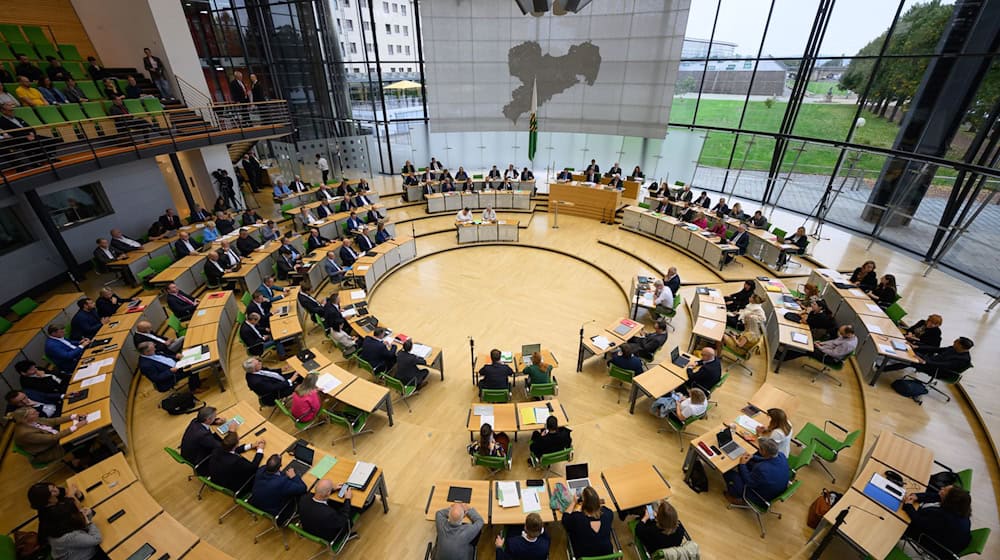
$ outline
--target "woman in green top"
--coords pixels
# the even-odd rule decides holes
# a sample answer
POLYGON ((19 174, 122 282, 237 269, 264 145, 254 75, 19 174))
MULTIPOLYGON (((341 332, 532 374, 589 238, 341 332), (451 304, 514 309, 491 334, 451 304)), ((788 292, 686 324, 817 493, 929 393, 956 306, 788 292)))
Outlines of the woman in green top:
POLYGON ((540 352, 533 352, 531 359, 531 364, 524 368, 523 372, 526 376, 525 383, 526 389, 530 390, 531 385, 535 383, 551 383, 551 366, 547 364, 543 363, 540 352))

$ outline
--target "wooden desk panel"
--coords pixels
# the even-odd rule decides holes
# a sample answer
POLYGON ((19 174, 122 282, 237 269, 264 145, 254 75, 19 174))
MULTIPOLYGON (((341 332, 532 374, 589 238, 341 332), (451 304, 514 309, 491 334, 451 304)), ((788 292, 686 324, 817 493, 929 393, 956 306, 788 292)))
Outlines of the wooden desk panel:
POLYGON ((605 220, 614 215, 615 210, 620 206, 622 193, 618 190, 591 186, 575 183, 549 183, 549 211, 554 213, 556 206, 561 206, 558 212, 600 220, 605 220), (566 202, 573 205, 557 205, 556 202, 566 202))
POLYGON ((8 332, 10 333, 24 331, 29 331, 36 332, 45 328, 63 314, 63 310, 55 309, 42 311, 36 310, 24 317, 13 323, 8 332))
POLYGON ((123 490, 138 479, 130 467, 123 453, 118 453, 67 479, 67 486, 74 485, 85 494, 83 504, 92 507, 99 504, 105 500, 123 490), (94 485, 99 483, 99 485, 90 489, 94 485))
POLYGON ((468 431, 472 433, 478 433, 481 426, 481 417, 475 414, 474 410, 476 406, 492 406, 494 421, 492 425, 494 432, 515 431, 518 429, 516 404, 512 403, 474 403, 470 405, 467 427, 468 431))
POLYGON ((158 558, 168 553, 170 558, 179 558, 196 545, 199 538, 170 515, 164 513, 156 517, 113 550, 109 555, 112 560, 126 560, 141 547, 148 542, 155 550, 154 557, 158 558))
POLYGON ((522 423, 521 414, 521 409, 548 408, 548 404, 552 407, 548 414, 556 416, 560 426, 566 426, 570 423, 564 407, 560 404, 557 398, 545 401, 532 401, 515 403, 517 417, 519 426, 517 431, 524 431, 541 430, 545 428, 545 424, 536 422, 526 423, 522 423))
MULTIPOLYGON (((491 512, 490 523, 494 525, 515 525, 524 523, 526 515, 523 508, 523 499, 517 506, 505 508, 501 507, 498 492, 499 481, 492 481, 491 512)), ((553 510, 549 507, 549 493, 547 488, 544 484, 538 488, 538 496, 541 510, 537 512, 542 518, 543 523, 554 522, 555 518, 553 510)), ((518 484, 519 492, 523 492, 527 485, 527 480, 512 481, 518 484)))
POLYGON ((197 545, 183 557, 186 559, 195 560, 235 560, 233 557, 222 551, 205 541, 199 541, 197 545))
POLYGON ((748 402, 757 408, 765 411, 771 408, 779 408, 785 411, 787 415, 791 416, 797 408, 799 400, 796 396, 772 384, 765 382, 751 398, 748 402))
POLYGON ((607 469, 601 473, 601 477, 609 492, 618 510, 621 511, 669 498, 672 494, 670 486, 656 467, 649 462, 641 462, 628 465, 607 469))
MULTIPOLYGON (((708 457, 704 454, 698 446, 698 444, 704 442, 706 446, 710 447, 717 444, 717 433, 726 428, 726 424, 718 424, 710 429, 704 434, 694 439, 690 443, 691 452, 697 453, 701 460, 710 465, 722 473, 728 472, 738 465, 740 457, 731 460, 727 455, 721 453, 708 457)), ((746 453, 751 455, 756 452, 756 448, 750 443, 746 441, 739 435, 738 431, 734 431, 733 441, 742 447, 746 453)))
POLYGON ((930 449, 926 448, 892 432, 883 430, 879 435, 877 440, 870 453, 871 457, 909 477, 919 481, 929 480, 930 471, 933 464, 934 454, 930 449))
POLYGON ((141 484, 133 484, 110 498, 96 509, 93 522, 99 529, 102 535, 102 550, 112 550, 125 540, 133 533, 153 518, 162 512, 162 508, 141 484), (124 514, 110 524, 107 519, 119 511, 123 510, 124 514))
POLYGON ((488 524, 490 517, 491 482, 479 480, 438 480, 431 488, 429 498, 425 507, 425 519, 433 521, 438 510, 450 508, 451 503, 447 499, 449 488, 453 487, 471 488, 470 505, 488 524))
MULTIPOLYGON (((73 414, 82 415, 86 415, 100 410, 101 418, 94 422, 89 422, 85 425, 61 439, 60 444, 64 446, 80 440, 94 433, 111 426, 112 419, 111 414, 110 399, 104 399, 88 406, 82 407, 73 411, 73 414)), ((57 427, 61 430, 69 428, 72 422, 68 422, 57 427)))
POLYGON ((356 379, 335 396, 339 401, 369 413, 373 413, 379 406, 389 395, 389 389, 385 387, 363 379, 356 379))
POLYGON ((38 308, 33 312, 54 310, 65 311, 72 310, 76 305, 77 301, 86 295, 81 292, 70 293, 54 294, 47 299, 39 303, 38 308))
POLYGON ((849 489, 844 495, 827 513, 822 519, 831 526, 835 521, 837 516, 843 509, 854 506, 847 514, 845 522, 839 530, 842 535, 857 547, 875 558, 885 558, 905 532, 907 524, 895 516, 886 516, 880 520, 871 513, 880 511, 878 504, 854 489, 849 489))

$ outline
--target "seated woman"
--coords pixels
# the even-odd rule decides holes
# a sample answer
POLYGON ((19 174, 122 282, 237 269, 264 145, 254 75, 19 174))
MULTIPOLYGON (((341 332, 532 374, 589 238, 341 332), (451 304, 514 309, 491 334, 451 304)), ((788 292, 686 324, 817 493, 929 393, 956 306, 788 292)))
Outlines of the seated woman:
POLYGON ((531 364, 525 367, 522 373, 526 374, 525 383, 525 388, 530 390, 531 385, 535 383, 551 383, 551 366, 543 362, 540 352, 534 352, 531 357, 531 364))
POLYGON ((703 214, 699 212, 695 217, 695 218, 691 223, 695 225, 701 229, 707 229, 708 225, 707 219, 703 214))
POLYGON ((203 230, 203 239, 204 243, 210 243, 216 240, 222 236, 217 227, 214 221, 207 221, 203 230))
POLYGON ((540 457, 545 454, 561 451, 572 447, 572 443, 571 430, 558 424, 558 419, 555 415, 551 415, 546 419, 546 428, 540 431, 536 430, 532 434, 529 448, 532 455, 536 457, 540 457))
POLYGON ((708 401, 705 392, 696 387, 690 389, 688 397, 682 397, 676 400, 674 408, 668 413, 670 417, 681 423, 685 422, 689 418, 704 414, 708 406, 708 401))
POLYGON ((802 298, 797 300, 799 304, 805 307, 811 306, 814 302, 822 300, 818 287, 814 284, 808 283, 803 285, 802 298))
POLYGON ((291 397, 291 405, 290 410, 293 416, 300 422, 309 422, 315 419, 322 407, 322 400, 317 387, 318 375, 314 372, 308 374, 298 386, 294 390, 291 397))
POLYGON ((943 321, 942 317, 937 314, 931 314, 925 319, 920 320, 905 331, 906 338, 918 353, 925 349, 941 347, 942 335, 940 327, 943 321))
POLYGON ((754 318, 759 326, 763 326, 766 321, 766 314, 763 308, 763 298, 756 294, 751 294, 748 303, 739 311, 733 314, 727 315, 726 321, 727 327, 741 331, 746 329, 746 321, 750 318, 754 318))
POLYGON ((629 177, 636 179, 643 179, 644 175, 640 167, 641 166, 636 165, 629 177))
POLYGON ((723 345, 736 351, 740 354, 746 354, 752 350, 760 341, 763 331, 763 322, 759 314, 747 314, 742 317, 742 321, 744 325, 744 330, 738 334, 727 332, 723 335, 723 345))
POLYGON ((879 307, 886 309, 896 302, 898 295, 896 281, 894 275, 890 274, 883 275, 878 284, 869 294, 879 307))
POLYGON ((747 216, 743 210, 740 203, 736 201, 730 210, 729 217, 739 220, 743 220, 747 218, 747 216))
POLYGON ((650 517, 648 511, 644 511, 641 521, 636 526, 635 530, 636 536, 651 557, 658 550, 680 546, 684 541, 685 530, 674 507, 667 500, 659 501, 654 519, 650 517))
POLYGON ((848 282, 857 286, 867 293, 876 288, 878 283, 877 276, 875 271, 876 265, 874 261, 869 260, 864 262, 862 266, 855 268, 848 282))
POLYGON ((729 295, 724 298, 728 312, 736 312, 746 307, 755 290, 754 281, 745 281, 742 287, 739 291, 729 295))
POLYGON ((507 455, 507 451, 510 441, 508 435, 503 432, 495 433, 489 423, 481 425, 479 439, 466 447, 470 455, 475 454, 487 456, 504 457, 507 455))
POLYGON ((755 434, 759 437, 766 437, 772 439, 778 446, 778 451, 788 457, 790 452, 790 446, 793 428, 788 420, 785 411, 779 408, 772 408, 765 411, 770 420, 767 426, 758 426, 755 434))
POLYGON ((910 518, 910 523, 903 536, 915 541, 937 558, 949 558, 966 548, 971 540, 971 496, 967 491, 953 486, 946 486, 939 491, 940 505, 933 507, 916 507, 926 502, 913 493, 905 496, 903 508, 910 518))
POLYGON ((724 221, 720 219, 715 221, 709 231, 713 234, 725 240, 727 229, 726 225, 724 221))
POLYGON ((601 504, 601 500, 596 490, 589 486, 582 490, 579 499, 570 505, 564 512, 562 519, 562 523, 573 549, 575 557, 601 556, 613 553, 612 533, 613 511, 601 504))
POLYGON ((224 196, 219 196, 216 200, 213 207, 213 212, 223 212, 228 210, 228 205, 225 200, 224 196))
POLYGON ((66 504, 70 507, 86 511, 80 503, 84 499, 84 495, 75 485, 69 484, 65 488, 59 487, 49 482, 39 482, 30 487, 28 491, 28 499, 30 506, 38 512, 38 535, 40 543, 46 543, 51 532, 50 527, 59 522, 56 518, 63 514, 67 509, 58 506, 66 504))
POLYGON ((102 535, 97 526, 81 511, 71 505, 58 506, 64 510, 54 519, 48 541, 51 548, 51 557, 55 560, 89 560, 109 558, 101 549, 102 535))

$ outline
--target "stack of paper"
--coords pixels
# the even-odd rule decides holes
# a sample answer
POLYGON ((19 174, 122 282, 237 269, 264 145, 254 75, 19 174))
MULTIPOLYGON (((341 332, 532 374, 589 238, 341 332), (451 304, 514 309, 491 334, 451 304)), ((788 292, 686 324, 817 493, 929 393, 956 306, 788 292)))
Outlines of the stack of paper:
POLYGON ((488 424, 492 427, 494 423, 494 417, 491 413, 490 415, 480 415, 480 428, 484 425, 488 424))
POLYGON ((98 374, 100 369, 96 362, 94 362, 84 367, 78 369, 72 378, 72 382, 78 382, 78 381, 92 377, 98 374))
POLYGON ((354 308, 349 308, 351 309, 346 309, 341 312, 342 316, 346 317, 350 317, 356 315, 357 315, 357 310, 354 308))
POLYGON ((350 294, 352 299, 363 299, 367 296, 364 290, 352 290, 350 294))
POLYGON ((793 341, 800 344, 806 344, 808 341, 808 337, 804 334, 797 332, 793 332, 791 336, 793 341))
POLYGON ((538 495, 539 489, 535 487, 527 487, 523 489, 522 488, 521 497, 523 504, 523 509, 524 513, 541 512, 541 503, 538 495))
POLYGON ((338 460, 337 458, 326 454, 322 459, 312 466, 312 467, 308 472, 308 474, 318 479, 323 478, 332 468, 336 464, 338 460))
POLYGON ((478 416, 489 415, 493 415, 493 405, 474 405, 473 410, 473 414, 478 416))
POLYGON ((317 378, 317 387, 324 392, 328 392, 338 387, 343 382, 334 376, 328 373, 324 373, 317 378))
POLYGON ((879 326, 875 325, 868 326, 868 330, 873 333, 882 334, 884 334, 884 332, 879 326))
POLYGON ((536 423, 540 424, 544 424, 547 420, 550 414, 550 413, 547 407, 535 407, 533 410, 536 423))
POLYGON ((895 354, 895 350, 893 348, 890 344, 878 344, 878 348, 879 352, 887 354, 895 354))
POLYGON ((745 415, 741 415, 736 418, 736 423, 751 433, 756 433, 756 428, 762 426, 762 424, 752 418, 745 415))
POLYGON ((107 377, 107 374, 103 374, 84 380, 81 384, 81 388, 85 388, 95 384, 101 383, 105 381, 107 377))
POLYGON ((598 335, 591 338, 593 344, 599 348, 603 351, 607 349, 610 345, 610 341, 606 337, 598 335))
POLYGON ((429 356, 432 351, 432 347, 423 344, 415 343, 412 348, 411 353, 421 358, 425 359, 429 356))
POLYGON ((184 368, 199 363, 207 361, 211 359, 211 352, 202 352, 203 345, 201 345, 185 350, 182 354, 182 359, 177 362, 177 368, 184 368))
POLYGON ((876 312, 882 312, 882 310, 878 305, 873 303, 865 304, 869 311, 876 312))
POLYGON ((497 496, 499 504, 502 508, 515 507, 520 504, 518 493, 518 488, 516 482, 512 481, 497 481, 497 496))

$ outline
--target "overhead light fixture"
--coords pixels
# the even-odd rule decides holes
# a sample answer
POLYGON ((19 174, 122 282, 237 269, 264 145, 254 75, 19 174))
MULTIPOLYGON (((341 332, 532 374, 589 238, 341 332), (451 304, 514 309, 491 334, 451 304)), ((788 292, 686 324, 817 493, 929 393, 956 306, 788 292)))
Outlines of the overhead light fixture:
POLYGON ((591 3, 592 0, 560 0, 562 4, 564 9, 569 12, 577 13, 591 3))
POLYGON ((552 6, 552 0, 515 0, 515 1, 524 16, 530 13, 537 16, 548 12, 552 6))

